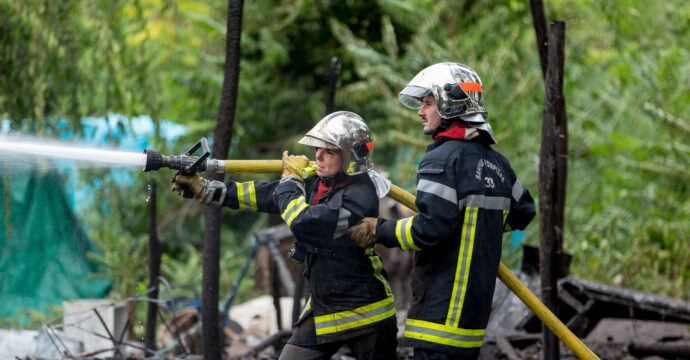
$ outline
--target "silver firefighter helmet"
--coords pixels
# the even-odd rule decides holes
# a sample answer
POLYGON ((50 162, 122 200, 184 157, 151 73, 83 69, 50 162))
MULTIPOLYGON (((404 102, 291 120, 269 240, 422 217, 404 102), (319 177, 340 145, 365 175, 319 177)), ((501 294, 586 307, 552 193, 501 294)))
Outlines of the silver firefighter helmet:
POLYGON ((398 95, 399 102, 412 109, 418 109, 422 107, 422 97, 432 93, 436 101, 438 114, 444 119, 460 118, 465 121, 473 123, 486 123, 487 113, 484 107, 481 80, 475 71, 468 67, 459 63, 445 62, 432 65, 424 69, 416 75, 398 95))
POLYGON ((371 155, 374 145, 372 134, 363 119, 358 115, 352 112, 344 111, 339 111, 330 114, 321 119, 298 143, 315 147, 337 149, 341 150, 343 157, 343 171, 350 175, 354 175, 363 173, 373 168, 373 164, 371 160, 371 155))

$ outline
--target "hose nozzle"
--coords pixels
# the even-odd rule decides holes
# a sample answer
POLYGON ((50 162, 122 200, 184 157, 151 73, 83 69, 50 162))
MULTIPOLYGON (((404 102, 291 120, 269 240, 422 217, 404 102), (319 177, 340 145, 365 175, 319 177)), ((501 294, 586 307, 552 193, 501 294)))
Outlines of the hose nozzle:
POLYGON ((152 170, 159 170, 163 165, 163 157, 160 153, 155 151, 151 149, 144 149, 144 153, 147 155, 146 159, 146 163, 143 168, 143 172, 148 172, 152 170))
POLYGON ((147 156, 146 163, 143 168, 144 173, 153 170, 158 170, 163 167, 178 170, 184 175, 192 175, 197 172, 205 172, 207 169, 208 162, 212 162, 212 167, 218 167, 214 160, 206 160, 210 156, 210 152, 206 138, 201 138, 198 142, 182 155, 176 156, 170 156, 162 155, 157 151, 150 149, 145 149, 144 152, 147 156), (201 147, 202 155, 198 157, 191 154, 201 147))

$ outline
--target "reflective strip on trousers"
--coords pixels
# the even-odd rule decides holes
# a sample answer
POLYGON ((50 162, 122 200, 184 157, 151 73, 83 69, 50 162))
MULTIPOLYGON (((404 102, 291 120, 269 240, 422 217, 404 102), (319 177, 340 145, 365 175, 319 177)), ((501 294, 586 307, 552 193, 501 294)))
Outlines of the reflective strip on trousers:
POLYGON ((411 233, 411 229, 414 219, 414 215, 412 217, 401 219, 396 222, 396 237, 400 245, 400 247, 403 251, 416 250, 421 250, 418 246, 414 244, 413 238, 411 233))
POLYGON ((407 338, 421 340, 433 343, 462 348, 477 348, 482 346, 485 329, 464 329, 430 322, 421 320, 411 319, 407 318, 404 336, 407 338))
POLYGON ((239 209, 243 209, 255 211, 257 210, 256 194, 255 189, 254 182, 247 182, 245 183, 236 183, 237 189, 237 194, 239 209))
POLYGON ((306 197, 302 195, 297 198, 290 201, 286 207, 285 211, 281 215, 282 219, 285 221, 288 226, 290 226, 295 217, 301 213, 305 209, 310 206, 306 202, 306 197))
POLYGON ((395 315, 395 308, 393 303, 394 297, 390 296, 385 299, 378 302, 354 309, 337 313, 318 316, 315 316, 316 335, 321 335, 333 333, 364 326, 383 320, 395 315))
POLYGON ((462 228, 460 245, 455 274, 451 299, 445 324, 451 327, 457 327, 460 319, 465 298, 471 263, 474 243, 476 226, 479 209, 477 208, 469 207, 465 209, 465 215, 462 228))

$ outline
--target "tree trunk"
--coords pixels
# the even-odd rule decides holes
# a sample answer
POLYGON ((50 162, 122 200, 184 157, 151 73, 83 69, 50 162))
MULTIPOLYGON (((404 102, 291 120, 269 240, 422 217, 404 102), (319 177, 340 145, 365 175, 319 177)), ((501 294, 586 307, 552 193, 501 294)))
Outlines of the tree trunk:
MULTIPOLYGON (((205 359, 221 359, 222 348, 221 335, 219 329, 219 264, 220 244, 221 208, 206 206, 204 210, 205 220, 202 291, 203 354, 205 359)), ((218 159, 226 159, 229 153, 229 149, 232 137, 232 129, 236 111, 239 75, 240 49, 240 41, 242 22, 243 0, 229 0, 228 5, 225 70, 218 119, 214 135, 214 141, 212 151, 213 156, 218 159)), ((223 176, 219 174, 209 176, 209 180, 222 180, 223 176)))

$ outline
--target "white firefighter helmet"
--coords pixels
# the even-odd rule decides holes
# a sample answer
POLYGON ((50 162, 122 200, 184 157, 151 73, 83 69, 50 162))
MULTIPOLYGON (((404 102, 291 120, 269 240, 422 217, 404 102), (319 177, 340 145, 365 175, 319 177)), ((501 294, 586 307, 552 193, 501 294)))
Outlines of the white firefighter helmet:
POLYGON ((416 75, 398 95, 399 102, 412 109, 418 109, 422 107, 422 98, 431 93, 436 100, 437 110, 442 119, 450 119, 459 117, 466 122, 477 123, 486 122, 487 113, 484 107, 481 80, 475 71, 468 67, 459 63, 445 62, 432 65, 424 69, 416 75), (477 114, 482 116, 472 116, 477 114))
POLYGON ((373 164, 371 160, 371 154, 374 144, 372 135, 368 127, 362 118, 358 115, 352 112, 344 111, 339 111, 330 114, 321 119, 298 143, 315 147, 337 149, 341 150, 343 157, 343 171, 350 175, 354 175, 363 173, 373 168, 373 164))

